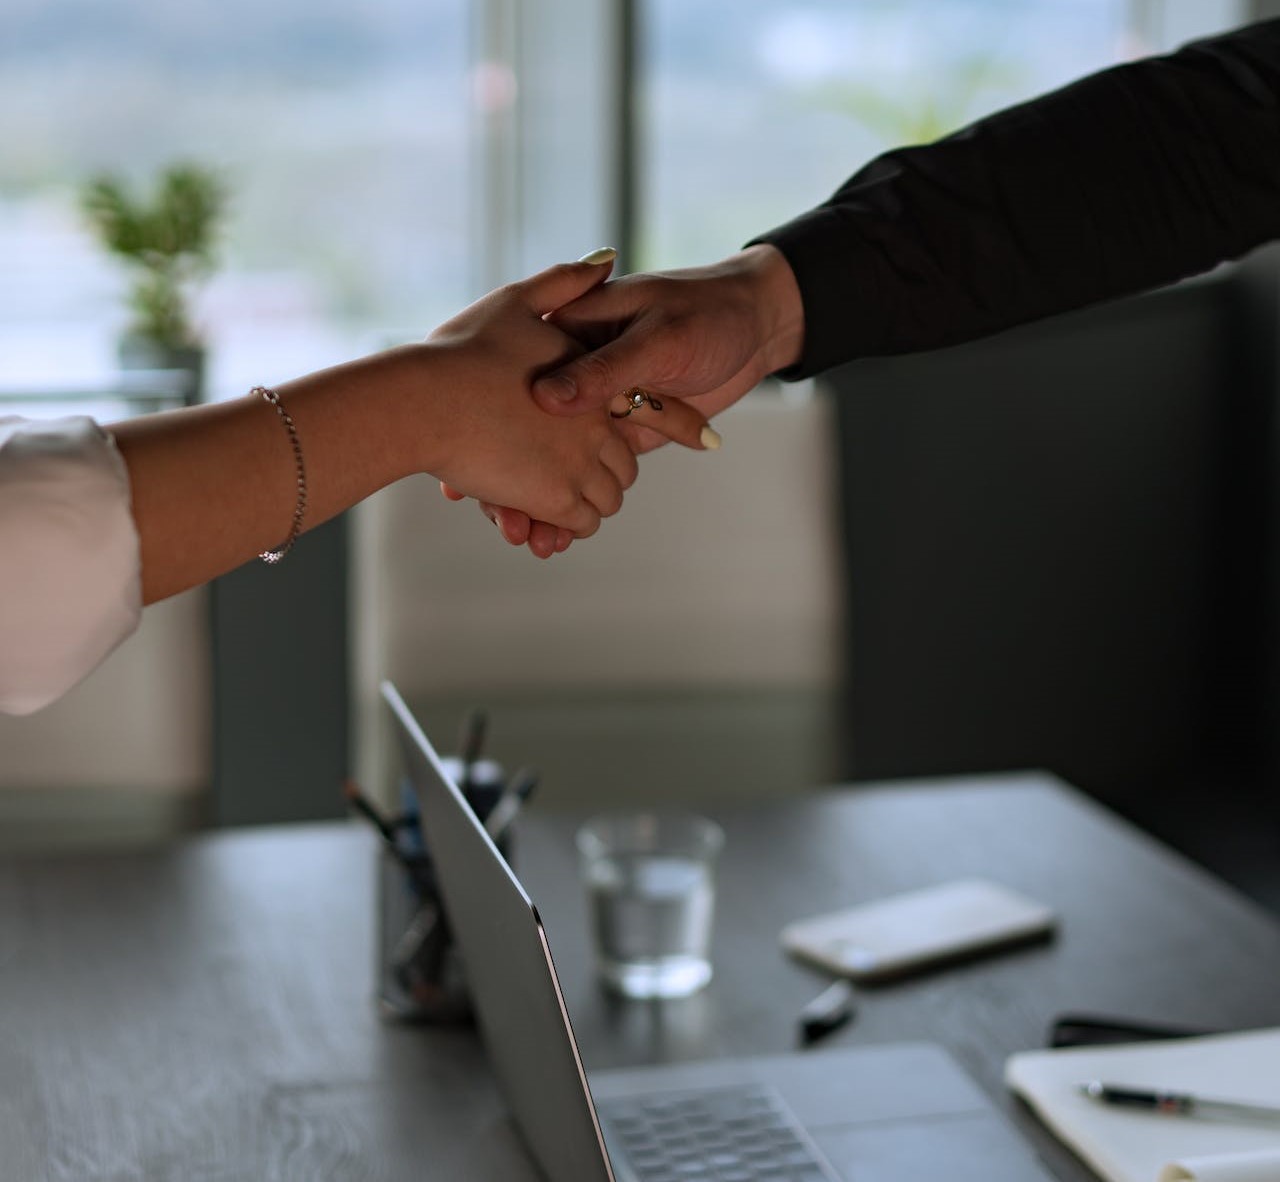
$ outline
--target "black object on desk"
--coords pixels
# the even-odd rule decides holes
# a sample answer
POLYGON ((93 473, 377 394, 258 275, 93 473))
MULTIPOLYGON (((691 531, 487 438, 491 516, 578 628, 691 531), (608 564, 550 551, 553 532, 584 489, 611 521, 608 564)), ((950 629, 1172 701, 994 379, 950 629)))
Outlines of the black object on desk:
POLYGON ((856 1014, 853 985, 847 979, 837 979, 804 1007, 799 1017, 799 1031, 801 1043, 806 1046, 811 1045, 850 1022, 856 1014))
POLYGON ((1180 1026, 1160 1024, 1148 1021, 1087 1014, 1064 1014, 1054 1020, 1047 1042, 1050 1047, 1100 1046, 1201 1036, 1219 1032, 1180 1026))

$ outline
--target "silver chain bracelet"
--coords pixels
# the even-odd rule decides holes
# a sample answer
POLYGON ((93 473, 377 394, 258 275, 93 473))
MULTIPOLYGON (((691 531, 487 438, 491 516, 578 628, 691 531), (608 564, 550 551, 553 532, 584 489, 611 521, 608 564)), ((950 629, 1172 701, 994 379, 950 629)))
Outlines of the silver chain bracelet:
POLYGON ((278 394, 274 390, 257 385, 249 393, 259 395, 273 407, 287 430, 295 459, 297 496, 290 528, 286 539, 274 549, 263 552, 259 556, 263 562, 273 565, 281 561, 293 546, 300 534, 302 521, 307 507, 307 484, 301 444, 293 418, 283 406, 278 394))

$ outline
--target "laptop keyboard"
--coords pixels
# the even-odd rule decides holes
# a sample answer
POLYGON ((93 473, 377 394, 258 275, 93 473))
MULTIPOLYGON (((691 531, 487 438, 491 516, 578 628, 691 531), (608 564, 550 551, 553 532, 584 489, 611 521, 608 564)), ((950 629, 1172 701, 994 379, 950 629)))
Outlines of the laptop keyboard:
POLYGON ((617 1177, 636 1182, 838 1182, 776 1092, 758 1083, 686 1092, 610 1099, 596 1105, 617 1177))

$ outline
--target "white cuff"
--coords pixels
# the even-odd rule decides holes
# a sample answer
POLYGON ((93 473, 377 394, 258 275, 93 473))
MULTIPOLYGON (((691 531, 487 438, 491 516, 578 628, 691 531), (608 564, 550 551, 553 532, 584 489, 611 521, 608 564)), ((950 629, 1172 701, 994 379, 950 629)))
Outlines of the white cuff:
POLYGON ((40 708, 69 690, 137 628, 141 612, 140 544, 131 511, 128 471, 110 436, 87 416, 40 422, 0 416, 0 712, 23 714, 40 708))

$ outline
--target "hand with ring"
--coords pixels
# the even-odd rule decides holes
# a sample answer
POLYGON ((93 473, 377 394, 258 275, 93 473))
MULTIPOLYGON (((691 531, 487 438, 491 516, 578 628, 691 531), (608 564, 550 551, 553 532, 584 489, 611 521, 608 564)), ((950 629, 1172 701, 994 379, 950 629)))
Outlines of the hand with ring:
MULTIPOLYGON (((709 417, 733 404, 768 375, 797 364, 802 354, 805 331, 804 308, 795 276, 782 253, 771 245, 755 244, 714 264, 663 273, 629 275, 600 285, 554 312, 549 319, 587 347, 585 352, 534 382, 534 397, 548 413, 574 416, 608 404, 612 413, 628 416, 619 424, 637 456, 673 439, 696 446, 660 423, 690 398, 709 417), (664 411, 619 398, 636 389, 660 397, 664 411)), ((571 538, 508 510, 485 504, 481 506, 510 543, 526 542, 540 556, 566 548, 571 538)), ((719 437, 709 426, 700 446, 718 447, 719 437)))
MULTIPOLYGON (((680 397, 658 396, 647 388, 633 384, 620 387, 608 405, 613 426, 633 455, 640 455, 672 440, 694 450, 716 450, 722 440, 701 412, 680 397)), ((546 558, 567 549, 575 535, 570 531, 533 518, 520 510, 481 500, 481 508, 511 545, 527 545, 535 557, 546 558)), ((448 500, 465 500, 465 495, 447 481, 441 481, 441 491, 448 500)), ((580 261, 611 263, 612 252, 593 252, 580 261)), ((552 312, 546 318, 554 324, 557 313, 552 312)))
POLYGON ((663 409, 663 405, 660 400, 637 386, 623 392, 622 396, 625 400, 625 409, 620 411, 610 409, 610 416, 616 419, 629 417, 636 410, 647 404, 653 409, 659 411, 663 409))

